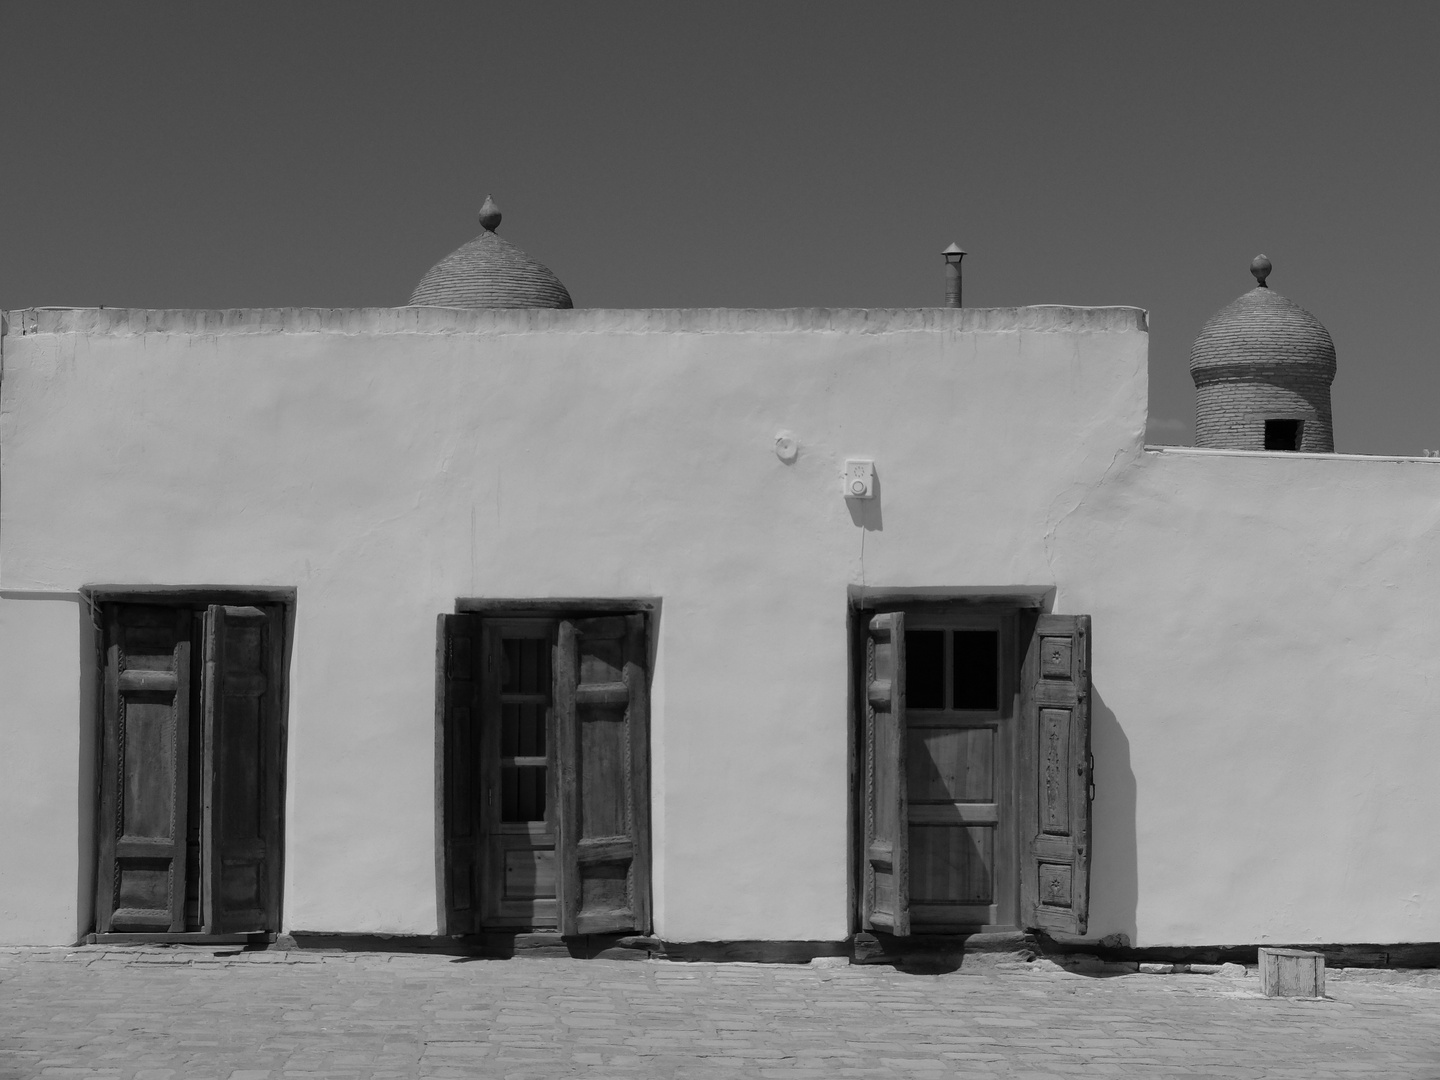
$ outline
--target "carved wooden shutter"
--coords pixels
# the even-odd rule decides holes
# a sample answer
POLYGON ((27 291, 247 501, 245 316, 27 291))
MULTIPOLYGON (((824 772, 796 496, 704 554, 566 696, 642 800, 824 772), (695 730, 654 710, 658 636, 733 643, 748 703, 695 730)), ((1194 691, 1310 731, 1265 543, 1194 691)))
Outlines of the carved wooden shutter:
POLYGON ((481 900, 477 794, 478 762, 478 679, 479 617, 471 615, 449 614, 440 616, 441 696, 438 762, 443 778, 442 806, 443 854, 442 862, 443 934, 455 935, 480 932, 479 911, 481 900))
POLYGON ((1088 882, 1091 850, 1090 805, 1093 764, 1090 753, 1090 616, 1040 615, 1026 654, 1022 675, 1021 824, 1021 917, 1028 928, 1085 934, 1088 922, 1088 882))
POLYGON ((210 605, 205 612, 203 684, 204 736, 207 753, 203 787, 204 811, 204 930, 211 933, 247 933, 277 930, 281 880, 284 618, 280 607, 210 605))
POLYGON ((868 624, 865 643, 865 728, 866 782, 862 920, 863 926, 901 936, 910 934, 908 863, 908 802, 906 784, 905 629, 904 613, 875 614, 868 624))
POLYGON ((188 609, 145 605, 112 605, 107 612, 101 777, 100 854, 97 887, 97 931, 102 932, 184 932, 190 704, 191 616, 188 609))
POLYGON ((559 929, 565 935, 649 930, 649 797, 648 698, 645 617, 639 614, 560 622, 554 667, 554 703, 557 729, 560 807, 557 844, 559 929))

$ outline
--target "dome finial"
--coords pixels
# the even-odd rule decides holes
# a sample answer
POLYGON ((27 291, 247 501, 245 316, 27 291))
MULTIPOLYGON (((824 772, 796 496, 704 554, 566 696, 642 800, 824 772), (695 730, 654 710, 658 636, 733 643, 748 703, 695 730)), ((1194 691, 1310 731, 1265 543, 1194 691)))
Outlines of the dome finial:
POLYGON ((484 229, 490 232, 495 232, 503 218, 491 195, 487 194, 479 214, 479 222, 484 229))
POLYGON ((1268 288, 1266 280, 1272 269, 1272 264, 1268 257, 1263 254, 1259 254, 1251 261, 1250 271, 1257 281, 1259 288, 1268 288))

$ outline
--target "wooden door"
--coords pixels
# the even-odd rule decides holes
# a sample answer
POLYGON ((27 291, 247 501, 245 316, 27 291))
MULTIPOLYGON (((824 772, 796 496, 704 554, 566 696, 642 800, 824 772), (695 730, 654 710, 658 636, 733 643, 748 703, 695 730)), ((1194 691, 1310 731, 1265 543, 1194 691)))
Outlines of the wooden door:
POLYGON ((1092 796, 1093 760, 1090 753, 1091 621, 1089 616, 1040 615, 1028 640, 1022 678, 1024 732, 1020 792, 1025 842, 1022 862, 1022 916, 1025 927, 1083 935, 1088 927, 1088 891, 1091 843, 1090 808, 1092 796))
POLYGON ((1004 928, 1016 924, 1015 824, 1013 806, 1014 664, 1014 620, 1010 613, 975 609, 968 611, 911 611, 906 626, 907 683, 906 766, 909 836, 909 885, 912 927, 935 932, 1004 928))
POLYGON ((101 761, 102 783, 96 930, 100 933, 246 933, 278 930, 281 881, 284 730, 284 606, 203 606, 193 602, 167 604, 107 603, 101 761))
POLYGON ((444 614, 439 617, 440 682, 437 763, 441 786, 439 810, 442 851, 439 877, 441 932, 452 936, 479 932, 482 897, 481 809, 479 799, 479 710, 480 676, 483 665, 480 649, 482 624, 478 615, 444 614))
POLYGON ((481 808, 482 922, 485 927, 543 929, 557 926, 556 863, 557 806, 554 794, 555 754, 551 654, 556 622, 546 619, 485 619, 481 636, 482 667, 479 794, 481 808))
POLYGON ((281 882, 283 650, 284 621, 282 607, 210 605, 205 612, 203 685, 204 735, 207 762, 203 778, 203 906, 205 931, 219 935, 277 930, 281 882))
POLYGON ((561 621, 555 651, 554 683, 559 805, 559 929, 565 935, 649 931, 650 908, 648 652, 644 614, 561 621))
POLYGON ((440 742, 444 852, 440 876, 445 934, 465 934, 488 930, 559 930, 564 935, 649 930, 648 644, 645 616, 638 614, 587 619, 513 618, 460 614, 441 617, 442 659, 440 742))
POLYGON ((190 723, 191 614, 182 608, 138 604, 116 604, 107 606, 101 755, 100 848, 97 884, 97 931, 102 932, 177 933, 184 932, 190 723))
POLYGON ((908 859, 910 837, 907 788, 906 783, 906 616, 899 612, 876 615, 867 622, 864 643, 865 786, 864 841, 862 848, 862 926, 901 936, 909 935, 911 922, 908 859))

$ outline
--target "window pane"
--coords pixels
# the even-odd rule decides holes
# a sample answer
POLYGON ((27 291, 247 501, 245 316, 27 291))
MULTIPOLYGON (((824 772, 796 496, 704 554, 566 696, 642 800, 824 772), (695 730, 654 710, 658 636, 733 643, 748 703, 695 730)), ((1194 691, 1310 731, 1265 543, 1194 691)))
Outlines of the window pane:
POLYGON ((547 753, 545 735, 546 709, 538 704, 519 704, 503 703, 501 707, 501 757, 530 756, 544 757, 547 753))
POLYGON ((549 642, 539 639, 509 638, 503 640, 505 667, 502 675, 501 690, 505 693, 548 693, 550 689, 549 666, 549 642))
POLYGON ((953 635, 954 709, 992 710, 998 708, 999 687, 998 682, 998 632, 989 630, 956 630, 953 635))
POLYGON ((501 766, 501 820, 505 822, 520 822, 541 821, 545 820, 546 790, 546 770, 544 766, 501 766))
POLYGON ((943 709, 945 705, 944 684, 944 630, 910 630, 905 633, 906 657, 906 703, 909 708, 928 709, 943 709))

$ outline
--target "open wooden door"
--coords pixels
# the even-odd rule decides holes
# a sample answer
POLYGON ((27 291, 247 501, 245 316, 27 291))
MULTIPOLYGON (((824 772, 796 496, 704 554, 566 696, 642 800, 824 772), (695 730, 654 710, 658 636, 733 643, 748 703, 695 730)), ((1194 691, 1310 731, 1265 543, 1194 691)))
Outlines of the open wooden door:
POLYGON ((1021 685, 1023 730, 1019 793, 1022 805, 1021 918, 1027 928, 1083 935, 1088 926, 1088 885, 1091 849, 1090 808, 1093 763, 1090 752, 1091 641, 1089 616, 1040 615, 1025 655, 1021 685))
POLYGON ((897 612, 872 616, 867 626, 865 646, 865 819, 862 898, 862 926, 904 937, 910 933, 908 849, 909 817, 906 777, 905 615, 897 612))
POLYGON ((203 780, 204 829, 202 846, 204 867, 203 918, 205 932, 219 935, 277 930, 281 880, 284 619, 282 607, 209 605, 204 620, 203 710, 207 768, 203 780))
POLYGON ((559 778, 558 863, 558 922, 561 935, 650 931, 650 898, 648 696, 645 616, 637 614, 560 622, 553 666, 559 778))
POLYGON ((477 615, 442 614, 439 621, 439 647, 441 651, 441 693, 438 762, 442 775, 442 801, 441 805, 443 922, 441 933, 450 935, 471 934, 480 931, 479 913, 480 900, 477 778, 478 772, 478 662, 481 621, 477 615))
POLYGON ((177 933, 184 931, 190 702, 191 621, 189 611, 172 607, 125 604, 112 606, 107 612, 100 809, 100 853, 97 884, 97 931, 102 932, 177 933))

